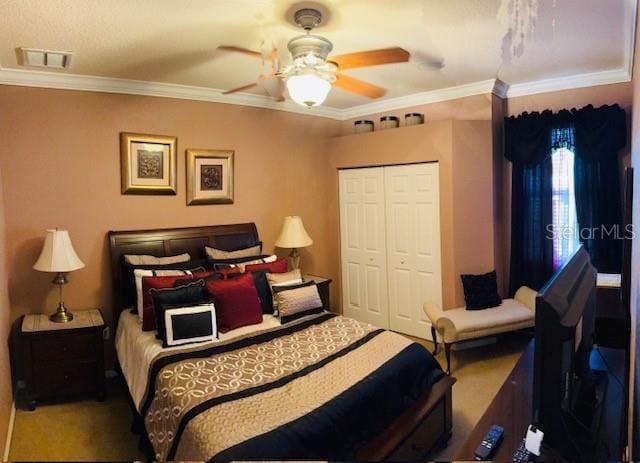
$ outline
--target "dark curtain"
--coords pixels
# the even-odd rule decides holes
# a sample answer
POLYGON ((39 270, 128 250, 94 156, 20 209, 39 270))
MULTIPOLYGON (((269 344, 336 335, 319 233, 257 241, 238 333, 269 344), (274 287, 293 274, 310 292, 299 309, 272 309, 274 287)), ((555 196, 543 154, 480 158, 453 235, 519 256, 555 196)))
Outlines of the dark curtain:
POLYGON ((618 153, 626 144, 626 117, 624 111, 616 107, 606 107, 595 109, 591 106, 575 112, 575 160, 574 171, 577 218, 581 233, 580 239, 589 253, 593 264, 600 273, 620 273, 622 266, 622 199, 620 183, 620 170, 618 153))
POLYGON ((510 285, 510 294, 514 294, 520 286, 526 285, 537 290, 543 285, 553 272, 553 241, 547 237, 547 225, 552 224, 551 163, 551 156, 546 156, 541 163, 530 166, 514 163, 512 173, 512 214, 510 285))
POLYGON ((602 272, 619 272, 621 265, 621 241, 610 235, 612 229, 616 232, 616 226, 620 227, 622 210, 618 162, 618 152, 626 143, 626 118, 624 110, 617 105, 595 108, 590 105, 579 110, 564 110, 559 112, 525 113, 517 117, 505 118, 505 157, 512 162, 512 240, 510 289, 512 293, 524 284, 537 290, 553 273, 553 256, 552 241, 549 237, 548 228, 552 223, 551 208, 551 168, 550 157, 553 149, 561 147, 572 148, 576 154, 575 163, 576 212, 581 233, 581 239, 589 253, 595 267, 602 272))

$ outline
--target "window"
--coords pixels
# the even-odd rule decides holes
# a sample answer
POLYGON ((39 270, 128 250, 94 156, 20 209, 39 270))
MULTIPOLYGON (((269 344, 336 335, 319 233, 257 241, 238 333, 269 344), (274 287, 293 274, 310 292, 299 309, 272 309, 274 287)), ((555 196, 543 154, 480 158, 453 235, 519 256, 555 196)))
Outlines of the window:
MULTIPOLYGON (((561 146, 552 151, 552 213, 554 234, 553 239, 553 258, 554 268, 558 268, 575 250, 579 244, 574 181, 574 162, 575 154, 569 147, 561 146)), ((573 130, 570 130, 572 136, 573 130)))

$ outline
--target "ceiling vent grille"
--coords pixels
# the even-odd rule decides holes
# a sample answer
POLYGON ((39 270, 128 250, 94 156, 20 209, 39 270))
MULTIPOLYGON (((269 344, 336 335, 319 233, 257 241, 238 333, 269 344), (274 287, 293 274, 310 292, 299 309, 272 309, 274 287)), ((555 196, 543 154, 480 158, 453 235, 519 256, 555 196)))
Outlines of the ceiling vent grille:
POLYGON ((21 56, 21 63, 23 66, 42 67, 53 69, 68 69, 70 65, 72 53, 63 51, 57 51, 29 48, 20 48, 21 56))

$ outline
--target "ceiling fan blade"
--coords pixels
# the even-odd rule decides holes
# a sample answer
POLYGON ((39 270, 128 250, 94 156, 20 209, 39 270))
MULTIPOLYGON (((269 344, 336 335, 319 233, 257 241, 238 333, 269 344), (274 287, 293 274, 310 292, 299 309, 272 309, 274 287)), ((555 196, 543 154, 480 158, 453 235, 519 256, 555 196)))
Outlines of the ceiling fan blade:
POLYGON ((346 91, 370 98, 380 98, 386 94, 387 90, 383 88, 343 74, 338 74, 337 79, 333 84, 335 87, 340 88, 346 91))
POLYGON ((251 89, 256 87, 258 84, 254 82, 250 84, 239 87, 229 90, 223 92, 221 93, 225 95, 251 89))
POLYGON ((329 57, 329 61, 332 61, 338 64, 340 70, 352 69, 356 68, 394 63, 407 62, 410 58, 410 53, 402 48, 393 48, 365 51, 329 57))
POLYGON ((284 95, 285 85, 282 79, 278 78, 275 74, 270 76, 260 76, 259 81, 260 85, 274 100, 279 102, 284 101, 284 95))
MULTIPOLYGON (((228 51, 233 52, 235 52, 259 58, 262 58, 262 53, 244 48, 240 47, 232 46, 228 46, 222 45, 217 47, 218 50, 228 51)), ((267 59, 271 59, 270 55, 267 59)))

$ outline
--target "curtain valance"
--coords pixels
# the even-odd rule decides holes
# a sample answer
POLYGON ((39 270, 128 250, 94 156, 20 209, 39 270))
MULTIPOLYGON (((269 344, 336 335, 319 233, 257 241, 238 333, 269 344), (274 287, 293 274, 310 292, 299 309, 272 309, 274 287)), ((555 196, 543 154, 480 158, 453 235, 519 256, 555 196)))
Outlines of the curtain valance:
POLYGON ((549 110, 541 112, 524 113, 518 116, 505 118, 505 157, 515 164, 526 166, 537 165, 550 155, 553 149, 559 147, 568 147, 569 137, 565 140, 552 138, 553 129, 573 128, 575 154, 587 162, 597 162, 612 156, 617 156, 619 150, 626 145, 627 127, 625 111, 617 105, 597 107, 589 105, 580 109, 563 110, 555 113, 549 110))

